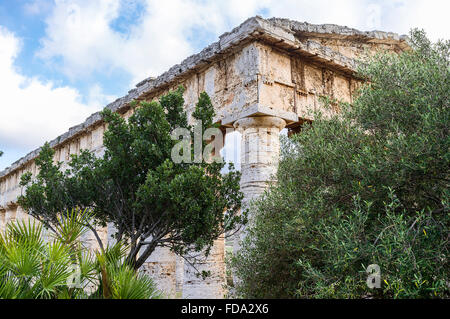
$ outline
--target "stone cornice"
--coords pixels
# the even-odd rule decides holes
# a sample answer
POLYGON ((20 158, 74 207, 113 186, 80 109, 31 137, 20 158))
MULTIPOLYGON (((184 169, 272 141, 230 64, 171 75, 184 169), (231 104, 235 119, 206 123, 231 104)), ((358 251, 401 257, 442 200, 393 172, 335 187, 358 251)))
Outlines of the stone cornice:
MULTIPOLYGON (((355 61, 313 40, 307 40, 308 36, 336 38, 360 41, 396 44, 401 50, 408 47, 405 36, 400 36, 396 34, 377 31, 364 32, 349 28, 332 25, 315 25, 284 19, 264 19, 257 16, 248 19, 232 30, 221 35, 218 41, 206 47, 202 51, 187 58, 179 64, 174 65, 167 71, 156 78, 150 77, 138 83, 135 88, 129 91, 126 95, 105 106, 113 111, 121 111, 126 109, 131 101, 150 97, 156 92, 182 81, 186 77, 213 62, 219 60, 248 42, 258 40, 266 42, 273 46, 311 59, 347 73, 352 73, 357 65, 355 61)), ((50 142, 50 147, 56 147, 63 144, 94 126, 102 122, 100 112, 96 112, 87 118, 82 124, 72 127, 65 133, 59 136, 50 142)), ((39 155, 40 147, 17 161, 0 173, 0 180, 27 164, 39 155)))
POLYGON ((267 20, 268 21, 280 27, 282 27, 299 36, 308 37, 313 37, 346 40, 377 43, 395 44, 399 46, 399 48, 404 50, 409 47, 407 35, 400 35, 391 32, 377 31, 362 31, 345 26, 341 26, 333 24, 322 24, 318 25, 305 22, 301 22, 280 18, 272 18, 267 20))

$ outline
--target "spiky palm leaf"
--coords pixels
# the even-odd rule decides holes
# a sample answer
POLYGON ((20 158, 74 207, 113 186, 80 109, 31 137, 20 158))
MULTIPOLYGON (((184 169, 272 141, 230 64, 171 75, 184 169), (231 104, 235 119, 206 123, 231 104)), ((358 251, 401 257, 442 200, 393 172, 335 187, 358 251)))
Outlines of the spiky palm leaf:
POLYGON ((0 298, 14 299, 39 298, 59 298, 63 299, 86 298, 106 298, 135 299, 156 298, 161 297, 152 280, 144 274, 138 273, 130 266, 126 264, 125 260, 129 247, 120 242, 101 252, 97 252, 96 256, 81 244, 80 238, 88 230, 86 226, 90 221, 92 214, 88 211, 72 210, 58 218, 58 223, 55 227, 57 235, 51 236, 49 242, 44 240, 42 225, 31 221, 26 222, 22 221, 8 224, 5 233, 0 235, 0 298), (77 286, 70 283, 74 277, 74 266, 78 269, 77 276, 77 286))
POLYGON ((137 272, 130 266, 124 263, 121 267, 108 267, 108 271, 110 283, 111 295, 111 299, 154 299, 162 297, 157 290, 153 281, 146 274, 137 272))

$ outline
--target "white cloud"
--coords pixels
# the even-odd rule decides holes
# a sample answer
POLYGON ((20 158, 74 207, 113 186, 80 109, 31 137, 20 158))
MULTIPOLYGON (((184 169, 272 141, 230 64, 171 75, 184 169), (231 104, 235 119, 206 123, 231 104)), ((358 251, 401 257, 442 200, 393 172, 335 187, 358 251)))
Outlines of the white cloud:
POLYGON ((148 76, 158 74, 166 68, 189 54, 192 49, 184 36, 183 27, 186 19, 194 14, 193 10, 181 1, 164 1, 156 3, 149 3, 146 14, 137 25, 130 27, 130 34, 123 34, 112 29, 110 25, 119 15, 120 4, 119 0, 84 1, 57 1, 51 15, 46 19, 47 27, 47 35, 42 42, 43 46, 38 55, 45 59, 51 59, 58 56, 63 58, 62 71, 70 77, 81 77, 93 71, 107 72, 114 69, 125 70, 131 74, 136 82, 148 76), (172 17, 169 11, 175 12, 172 17))
POLYGON ((344 25, 365 31, 378 30, 394 32, 401 34, 407 34, 411 28, 417 27, 425 29, 432 40, 450 37, 450 24, 447 16, 450 9, 450 1, 446 0, 342 0, 338 1, 322 0, 309 1, 305 0, 279 0, 281 1, 270 0, 269 9, 269 15, 320 24, 325 23, 330 23, 344 25))
POLYGON ((16 36, 5 28, 0 26, 0 94, 1 98, 0 107, 0 146, 4 151, 11 147, 15 148, 32 149, 42 145, 44 141, 52 139, 68 130, 72 126, 80 123, 89 115, 102 107, 110 97, 103 95, 99 87, 95 85, 90 93, 87 106, 82 103, 80 94, 77 90, 67 86, 57 87, 53 83, 23 76, 14 68, 14 61, 20 51, 21 43, 16 36))
POLYGON ((412 27, 424 27, 432 39, 449 36, 449 25, 446 15, 449 9, 449 1, 427 0, 380 0, 342 0, 338 1, 322 0, 240 0, 218 1, 184 0, 93 0, 57 0, 51 13, 46 19, 46 36, 42 41, 42 48, 37 55, 54 63, 60 58, 62 72, 71 77, 82 77, 95 71, 106 72, 117 69, 132 74, 133 84, 151 75, 156 76, 194 52, 193 44, 188 40, 196 37, 195 30, 201 29, 215 36, 230 29, 261 10, 269 16, 284 17, 314 23, 331 23, 345 25, 365 30, 377 29, 405 34, 412 27), (137 1, 143 5, 139 18, 129 28, 126 34, 116 31, 111 25, 115 20, 126 12, 135 10, 137 1))

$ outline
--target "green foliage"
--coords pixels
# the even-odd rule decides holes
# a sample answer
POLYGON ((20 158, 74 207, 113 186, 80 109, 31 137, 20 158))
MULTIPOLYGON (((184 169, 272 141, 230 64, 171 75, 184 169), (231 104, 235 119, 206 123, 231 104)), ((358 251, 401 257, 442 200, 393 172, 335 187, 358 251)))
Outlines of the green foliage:
POLYGON ((150 277, 141 272, 137 272, 133 267, 126 259, 128 247, 121 242, 117 242, 115 245, 107 247, 105 251, 97 254, 97 268, 100 274, 100 280, 101 284, 96 292, 93 296, 99 298, 122 299, 157 299, 162 297, 162 293, 157 290, 156 286, 150 277))
POLYGON ((90 213, 75 210, 59 218, 54 227, 62 230, 57 237, 49 237, 45 239, 42 225, 34 221, 9 223, 4 234, 0 234, 0 298, 9 299, 71 299, 90 298, 141 299, 156 298, 160 295, 151 279, 142 273, 138 273, 129 265, 124 262, 126 247, 120 242, 112 247, 108 247, 105 252, 97 254, 95 259, 90 250, 82 245, 80 238, 87 230, 83 223, 90 220, 90 213), (107 295, 103 294, 102 286, 109 286, 113 288, 111 294, 107 295), (79 267, 78 280, 76 277, 75 266, 79 267))
POLYGON ((448 93, 450 89, 449 41, 431 44, 422 31, 412 31, 411 36, 413 50, 399 54, 381 53, 362 64, 358 73, 368 81, 360 89, 352 105, 340 104, 341 113, 329 116, 315 114, 315 123, 304 127, 301 133, 284 142, 278 174, 278 181, 255 206, 256 216, 242 250, 234 261, 235 273, 242 279, 237 289, 238 295, 246 297, 271 298, 420 298, 449 297, 448 239, 449 235, 449 179, 450 141, 448 127, 450 116, 448 93), (366 267, 371 264, 379 264, 381 271, 381 289, 370 289, 366 284, 366 267))
MULTIPOLYGON (((186 128, 193 138, 195 129, 187 124, 187 116, 184 110, 183 86, 163 96, 159 101, 133 103, 134 113, 127 120, 107 108, 101 113, 108 127, 104 134, 103 144, 106 150, 100 159, 86 149, 78 155, 72 155, 67 169, 63 171, 62 162, 53 163, 54 152, 48 144, 44 145, 36 162, 39 172, 33 181, 29 173, 22 176, 21 184, 25 189, 25 194, 19 197, 18 203, 30 214, 55 231, 53 225, 60 213, 76 207, 92 209, 91 221, 87 226, 95 233, 95 225, 104 226, 108 223, 113 223, 117 230, 116 238, 131 243, 127 260, 138 269, 158 246, 165 246, 180 254, 186 253, 188 249, 197 251, 204 250, 208 253, 215 239, 223 232, 233 228, 243 220, 238 215, 243 194, 239 190, 240 174, 231 167, 228 174, 222 176, 221 171, 225 163, 186 163, 174 164, 171 158, 171 150, 178 141, 171 139, 171 132, 178 127, 186 128)), ((213 125, 214 108, 207 94, 202 92, 193 115, 194 120, 203 122, 201 133, 213 125)), ((192 142, 192 155, 194 146, 192 142)))

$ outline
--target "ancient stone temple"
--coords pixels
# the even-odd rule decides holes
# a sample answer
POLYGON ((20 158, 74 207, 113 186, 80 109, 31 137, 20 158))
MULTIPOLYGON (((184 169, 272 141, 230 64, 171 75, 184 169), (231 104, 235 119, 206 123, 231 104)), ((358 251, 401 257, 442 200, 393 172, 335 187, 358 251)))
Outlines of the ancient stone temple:
MULTIPOLYGON (((155 99, 180 85, 186 88, 184 95, 186 111, 190 120, 200 93, 204 91, 210 96, 216 111, 216 121, 224 128, 236 128, 242 131, 241 153, 242 163, 241 189, 245 196, 244 205, 264 191, 272 174, 276 172, 279 149, 279 132, 284 128, 296 133, 304 122, 313 120, 309 114, 308 109, 320 107, 319 97, 324 96, 350 102, 359 82, 355 74, 357 59, 366 54, 372 54, 379 50, 399 52, 409 48, 405 38, 393 33, 377 32, 362 32, 351 28, 334 25, 314 25, 285 19, 252 17, 234 29, 220 36, 219 40, 181 62, 156 78, 150 77, 140 82, 125 96, 105 106, 127 118, 132 113, 129 104, 132 100, 150 100, 155 99), (258 153, 253 161, 244 160, 258 153), (270 132, 263 135, 259 132, 270 132)), ((219 238, 207 260, 199 268, 212 271, 212 275, 205 280, 195 276, 192 268, 180 257, 165 249, 159 249, 148 259, 143 270, 151 274, 159 286, 168 296, 187 298, 222 298, 226 293, 225 282, 226 272, 224 260, 225 252, 224 238, 219 238)), ((78 153, 81 149, 90 149, 100 156, 103 151, 102 139, 105 127, 98 112, 85 119, 84 123, 73 127, 49 143, 56 151, 55 160, 68 162, 70 154, 78 153)), ((20 176, 27 171, 37 174, 34 160, 39 153, 38 148, 0 173, 0 228, 4 229, 7 222, 29 217, 15 202, 21 191, 19 186, 20 176)), ((104 242, 109 241, 113 226, 101 231, 104 242)), ((90 237, 85 239, 95 247, 96 241, 90 237)))

